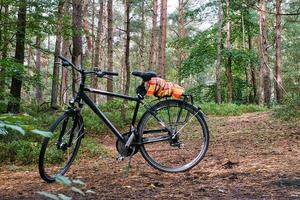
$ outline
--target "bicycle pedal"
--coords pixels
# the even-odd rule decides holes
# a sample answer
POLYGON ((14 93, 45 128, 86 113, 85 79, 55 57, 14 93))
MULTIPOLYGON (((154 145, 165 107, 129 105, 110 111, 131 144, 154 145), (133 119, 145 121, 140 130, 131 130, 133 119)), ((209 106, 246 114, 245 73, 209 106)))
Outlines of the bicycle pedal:
POLYGON ((123 161, 124 160, 124 156, 123 156, 119 154, 118 154, 116 158, 117 161, 123 161))

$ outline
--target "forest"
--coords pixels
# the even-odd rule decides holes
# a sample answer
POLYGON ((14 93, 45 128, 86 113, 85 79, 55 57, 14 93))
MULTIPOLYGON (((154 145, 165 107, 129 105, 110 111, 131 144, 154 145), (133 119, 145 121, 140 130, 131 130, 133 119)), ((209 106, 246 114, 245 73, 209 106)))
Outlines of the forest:
MULTIPOLYGON (((300 198, 300 126, 300 0, 294 0, 151 0, 0 0, 0 199, 148 199, 202 199, 261 199, 296 199, 300 198), (115 160, 120 145, 107 125, 95 110, 100 109, 129 142, 131 132, 139 132, 144 126, 150 130, 161 126, 171 132, 162 122, 156 126, 150 115, 147 127, 147 112, 154 116, 152 110, 167 102, 176 102, 168 97, 160 98, 143 96, 143 103, 136 117, 140 121, 136 128, 130 123, 136 111, 135 102, 93 93, 86 95, 97 107, 91 110, 88 103, 74 100, 81 86, 83 74, 66 65, 60 56, 67 59, 83 72, 94 72, 85 79, 85 85, 96 90, 139 98, 141 79, 131 74, 136 71, 152 73, 156 72, 157 76, 184 88, 184 94, 194 96, 186 108, 201 122, 202 132, 207 127, 207 136, 203 133, 203 141, 207 140, 202 161, 189 171, 181 173, 164 173, 152 168, 144 161, 148 155, 142 147, 137 155, 120 162, 115 160), (45 140, 55 136, 50 126, 67 110, 73 107, 80 110, 80 117, 72 119, 74 123, 72 131, 84 123, 84 136, 77 136, 81 145, 73 165, 65 176, 59 176, 54 184, 47 184, 40 178, 38 169, 45 140), (118 72, 118 76, 111 75, 118 72)), ((197 132, 197 123, 186 115, 187 122, 178 131, 197 132)), ((190 135, 194 142, 181 146, 179 141, 168 141, 171 147, 186 148, 195 146, 198 136, 190 135)), ((53 165, 61 162, 59 155, 54 149, 46 159, 53 165)), ((157 117, 167 121, 167 113, 170 121, 170 111, 157 117)), ((187 96, 183 95, 180 100, 185 102, 187 96)), ((144 138, 146 142, 154 138, 144 138)), ((172 106, 180 107, 180 103, 172 106)), ((186 150, 190 155, 193 151, 186 150)))

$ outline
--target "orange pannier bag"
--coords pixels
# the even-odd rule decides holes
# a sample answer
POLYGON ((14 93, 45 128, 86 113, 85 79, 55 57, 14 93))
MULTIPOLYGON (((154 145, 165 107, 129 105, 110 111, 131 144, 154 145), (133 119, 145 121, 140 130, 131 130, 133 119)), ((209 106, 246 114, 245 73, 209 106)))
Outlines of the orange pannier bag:
POLYGON ((161 78, 156 77, 152 77, 147 83, 147 96, 152 96, 161 97, 172 96, 173 99, 178 99, 182 96, 184 92, 184 88, 176 84, 174 84, 170 82, 168 82, 161 78))

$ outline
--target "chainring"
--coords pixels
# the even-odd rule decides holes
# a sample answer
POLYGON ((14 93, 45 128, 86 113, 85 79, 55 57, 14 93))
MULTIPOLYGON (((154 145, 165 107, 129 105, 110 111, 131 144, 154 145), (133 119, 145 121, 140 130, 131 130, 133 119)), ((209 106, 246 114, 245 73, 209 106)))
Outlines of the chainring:
MULTIPOLYGON (((126 157, 136 154, 138 152, 138 148, 135 146, 131 146, 128 148, 125 147, 125 143, 124 143, 119 139, 117 139, 116 144, 116 148, 118 152, 121 156, 126 157)), ((122 134, 122 135, 126 141, 127 141, 131 134, 129 131, 128 133, 122 134)))

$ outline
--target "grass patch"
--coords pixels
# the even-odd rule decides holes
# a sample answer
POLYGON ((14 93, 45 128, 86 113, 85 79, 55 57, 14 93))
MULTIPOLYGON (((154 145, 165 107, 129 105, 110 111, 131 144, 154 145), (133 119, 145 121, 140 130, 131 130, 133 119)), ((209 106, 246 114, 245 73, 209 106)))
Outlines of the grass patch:
POLYGON ((208 103, 204 103, 200 105, 202 109, 205 114, 217 116, 237 116, 243 114, 243 113, 260 112, 268 111, 269 109, 265 107, 252 104, 245 105, 229 104, 224 104, 208 103))
POLYGON ((93 138, 85 138, 82 140, 81 149, 81 153, 86 154, 91 157, 106 157, 110 155, 110 154, 109 150, 105 148, 102 144, 97 143, 93 138))

